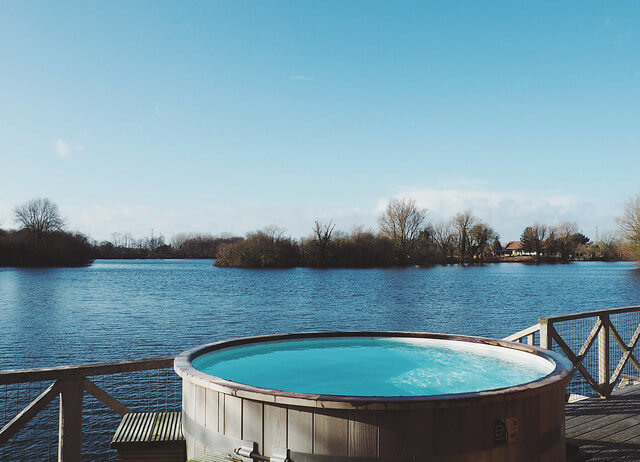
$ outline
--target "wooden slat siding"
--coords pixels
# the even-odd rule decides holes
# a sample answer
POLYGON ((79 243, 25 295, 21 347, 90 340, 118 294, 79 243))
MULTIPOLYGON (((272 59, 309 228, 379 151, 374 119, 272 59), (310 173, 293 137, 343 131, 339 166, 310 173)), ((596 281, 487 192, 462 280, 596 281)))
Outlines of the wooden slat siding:
POLYGON ((378 457, 378 441, 377 412, 373 411, 363 412, 352 411, 350 414, 348 433, 348 455, 351 457, 378 457))
POLYGON ((225 435, 225 402, 226 394, 222 393, 219 393, 218 408, 219 423, 218 424, 218 432, 225 435))
POLYGON ((328 454, 340 456, 348 456, 348 420, 343 418, 342 415, 336 416, 334 411, 317 409, 314 413, 313 434, 313 440, 314 454, 328 454))
POLYGON ((313 453, 313 412, 307 409, 301 408, 300 410, 291 408, 287 410, 288 432, 287 438, 288 444, 288 448, 293 451, 300 452, 313 453))
MULTIPOLYGON (((511 400, 491 405, 486 405, 481 408, 482 414, 482 422, 465 427, 465 431, 460 432, 459 444, 467 451, 473 450, 477 448, 483 448, 486 452, 480 452, 478 461, 490 461, 496 456, 495 452, 501 453, 500 460, 522 460, 519 456, 521 449, 520 445, 516 444, 509 444, 498 446, 494 443, 493 429, 496 420, 504 418, 517 418, 519 426, 522 422, 524 417, 524 410, 522 400, 511 400), (467 446, 461 441, 465 438, 472 435, 477 432, 477 428, 482 428, 481 436, 482 440, 477 447, 467 446)), ((523 436, 519 427, 519 437, 521 442, 523 436)), ((464 421, 461 425, 467 425, 464 421)), ((534 431, 539 432, 538 427, 534 431)), ((535 457, 530 460, 537 460, 535 457)))
POLYGON ((539 437, 539 431, 541 418, 540 413, 539 401, 538 396, 531 396, 522 401, 522 419, 519 423, 520 426, 519 431, 523 442, 531 442, 536 441, 539 437))
MULTIPOLYGON (((552 403, 549 395, 545 393, 538 396, 538 406, 540 410, 540 414, 539 429, 538 434, 542 434, 546 433, 549 429, 549 421, 552 416, 552 403)), ((555 462, 550 457, 548 451, 544 451, 540 456, 539 461, 542 462, 555 462)))
MULTIPOLYGON (((470 452, 485 447, 486 443, 485 434, 476 430, 484 424, 485 412, 481 407, 477 407, 472 411, 468 410, 457 409, 454 415, 458 423, 460 429, 464 429, 459 433, 465 436, 459 439, 456 450, 462 453, 470 452)), ((433 440, 436 440, 436 434, 433 430, 433 440)), ((455 430, 450 435, 455 434, 455 430)))
MULTIPOLYGON (((206 403, 205 399, 206 397, 205 388, 196 385, 192 388, 194 388, 193 418, 199 426, 204 427, 206 419, 206 403)), ((195 442, 195 448, 196 454, 200 454, 204 453, 206 449, 204 445, 199 442, 195 442)))
MULTIPOLYGON (((196 385, 189 381, 183 379, 183 411, 186 417, 190 419, 195 420, 195 391, 196 385)), ((196 445, 191 443, 187 445, 187 454, 188 458, 194 457, 200 454, 199 447, 196 445)))
MULTIPOLYGON (((556 402, 555 407, 556 417, 556 421, 560 422, 561 428, 561 435, 565 435, 565 424, 564 420, 566 401, 565 394, 562 392, 556 395, 556 402)), ((553 457, 555 457, 555 460, 566 460, 566 443, 564 444, 556 444, 552 450, 553 457)))
MULTIPOLYGON (((467 437, 464 425, 460 418, 460 413, 459 409, 453 408, 445 408, 443 409, 435 409, 433 412, 433 418, 429 421, 436 420, 437 424, 433 426, 430 430, 426 429, 425 434, 432 434, 431 438, 426 441, 424 437, 418 441, 425 442, 425 447, 430 446, 430 442, 435 440, 439 443, 434 449, 433 456, 450 456, 460 451, 463 439, 459 436, 463 434, 467 437), (456 435, 455 440, 450 436, 456 435)), ((418 426, 422 428, 423 424, 418 426)), ((483 428, 482 426, 477 428, 483 428)))
POLYGON ((224 434, 233 438, 242 439, 242 411, 243 399, 233 396, 227 395, 225 398, 225 406, 224 415, 225 429, 224 434))
POLYGON ((205 427, 209 429, 217 432, 219 423, 218 410, 218 401, 219 399, 218 392, 207 388, 205 399, 206 404, 205 419, 205 427))
POLYGON ((391 458, 404 456, 407 452, 407 445, 406 447, 408 420, 414 419, 407 419, 397 411, 389 411, 381 413, 378 420, 379 430, 379 454, 381 458, 391 458))
POLYGON ((6 370, 0 372, 0 385, 5 384, 54 380, 61 378, 74 377, 87 377, 99 375, 106 375, 147 370, 162 369, 172 368, 174 357, 166 357, 148 358, 135 360, 100 363, 92 363, 77 365, 46 368, 6 370))
POLYGON ((0 430, 0 446, 5 443, 31 420, 35 415, 46 407, 52 401, 59 396, 60 387, 60 383, 56 381, 46 389, 33 401, 19 413, 0 430))
POLYGON ((242 407, 242 439, 252 441, 257 443, 261 454, 264 454, 263 435, 263 403, 244 399, 242 407))
POLYGON ((271 456, 273 453, 273 447, 286 448, 287 446, 287 412, 286 408, 264 403, 264 456, 271 456))

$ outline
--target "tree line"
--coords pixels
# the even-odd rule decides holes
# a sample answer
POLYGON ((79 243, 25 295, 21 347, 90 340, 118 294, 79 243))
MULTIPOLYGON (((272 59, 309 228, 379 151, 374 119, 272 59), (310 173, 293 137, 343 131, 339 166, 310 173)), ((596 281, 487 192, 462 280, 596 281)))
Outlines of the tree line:
POLYGON ((0 230, 0 266, 77 266, 90 264, 94 258, 216 258, 216 265, 227 267, 335 267, 340 268, 379 267, 460 263, 468 264, 505 261, 564 262, 575 260, 603 260, 640 259, 640 193, 625 204, 624 214, 618 219, 620 234, 604 234, 596 243, 580 232, 575 223, 566 222, 550 225, 536 223, 524 229, 517 246, 517 258, 504 249, 497 232, 488 224, 468 211, 459 213, 448 220, 434 222, 427 220, 427 212, 410 199, 397 199, 391 202, 379 218, 377 230, 355 227, 349 233, 338 230, 332 220, 326 223, 316 221, 309 236, 299 239, 286 236, 284 230, 274 226, 250 233, 245 237, 191 233, 176 234, 169 241, 160 233, 137 239, 128 233, 113 233, 110 240, 96 243, 83 234, 66 231, 66 222, 55 203, 47 199, 34 199, 14 208, 14 218, 20 230, 0 230))
MULTIPOLYGON (((245 239, 222 246, 215 265, 237 267, 378 267, 461 263, 468 264, 505 261, 566 262, 574 260, 619 260, 640 255, 640 237, 636 243, 636 254, 629 251, 630 238, 622 239, 612 235, 606 235, 595 243, 579 231, 575 223, 565 222, 554 225, 535 224, 525 228, 517 245, 517 259, 504 250, 497 232, 488 224, 468 211, 459 213, 449 220, 434 222, 427 221, 426 210, 420 208, 411 199, 398 199, 391 202, 379 218, 377 232, 356 227, 349 234, 336 230, 333 222, 323 223, 316 221, 311 236, 298 240, 285 236, 283 230, 272 227, 251 233, 245 239)), ((634 230, 640 236, 640 211, 634 230)), ((622 229, 629 220, 623 217, 620 221, 622 229)), ((639 199, 636 208, 640 210, 639 199)))

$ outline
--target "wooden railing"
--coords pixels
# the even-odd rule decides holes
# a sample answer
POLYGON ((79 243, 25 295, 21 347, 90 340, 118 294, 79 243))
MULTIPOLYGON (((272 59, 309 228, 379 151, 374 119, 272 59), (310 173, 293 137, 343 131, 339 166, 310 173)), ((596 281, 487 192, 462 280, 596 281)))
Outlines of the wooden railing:
POLYGON ((137 360, 47 368, 0 371, 0 385, 6 385, 53 381, 50 385, 5 425, 0 430, 0 447, 6 443, 53 400, 59 397, 60 405, 58 440, 58 461, 80 461, 82 453, 82 429, 84 392, 89 393, 120 416, 132 411, 122 402, 101 388, 88 378, 113 374, 173 368, 173 357, 158 357, 137 360))
POLYGON ((599 397, 608 398, 620 379, 624 378, 626 383, 638 378, 623 372, 628 363, 632 365, 640 372, 640 363, 634 354, 640 335, 640 319, 637 315, 630 323, 629 315, 640 314, 640 306, 633 306, 547 317, 539 319, 539 323, 505 338, 504 340, 530 344, 535 345, 538 338, 537 345, 545 349, 553 349, 554 345, 571 360, 573 367, 573 374, 579 373, 584 380, 599 397), (571 322, 593 319, 593 324, 589 323, 590 329, 584 330, 578 343, 570 342, 561 335, 560 331, 571 322), (585 367, 584 362, 594 343, 597 343, 597 378, 585 367), (628 341, 624 340, 615 324, 624 322, 627 332, 630 336, 628 341), (621 356, 612 370, 611 354, 616 348, 616 344, 621 351, 621 356), (615 345, 610 342, 611 337, 615 340, 615 345), (568 343, 574 343, 573 349, 568 343))

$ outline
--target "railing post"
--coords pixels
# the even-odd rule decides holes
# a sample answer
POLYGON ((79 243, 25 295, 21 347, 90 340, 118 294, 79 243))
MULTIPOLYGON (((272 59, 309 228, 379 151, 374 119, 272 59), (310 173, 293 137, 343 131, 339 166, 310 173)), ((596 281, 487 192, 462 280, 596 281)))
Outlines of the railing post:
POLYGON ((609 326, 609 315, 604 314, 599 316, 599 318, 602 324, 598 336, 598 373, 600 389, 601 394, 607 398, 610 394, 609 385, 610 377, 609 373, 610 369, 609 326))
POLYGON ((59 462, 75 462, 81 460, 82 450, 82 422, 83 400, 84 391, 83 384, 83 377, 70 377, 62 380, 62 386, 60 396, 59 444, 58 459, 59 462))
POLYGON ((539 318, 540 332, 540 348, 550 350, 552 345, 552 339, 551 334, 552 324, 548 318, 539 318))

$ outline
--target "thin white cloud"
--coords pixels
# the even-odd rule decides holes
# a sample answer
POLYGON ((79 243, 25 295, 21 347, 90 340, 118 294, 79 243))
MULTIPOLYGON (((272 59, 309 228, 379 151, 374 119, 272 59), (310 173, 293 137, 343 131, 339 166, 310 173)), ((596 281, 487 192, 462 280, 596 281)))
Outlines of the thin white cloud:
POLYGON ((71 149, 68 143, 61 139, 58 139, 53 142, 52 146, 54 150, 58 155, 59 157, 63 158, 67 158, 71 157, 71 149))
POLYGON ((313 77, 301 75, 294 75, 287 77, 291 80, 304 81, 311 81, 316 79, 313 77))
POLYGON ((80 152, 84 150, 84 146, 78 142, 68 142, 62 139, 57 139, 52 143, 52 147, 59 157, 66 159, 71 157, 74 152, 80 152))

